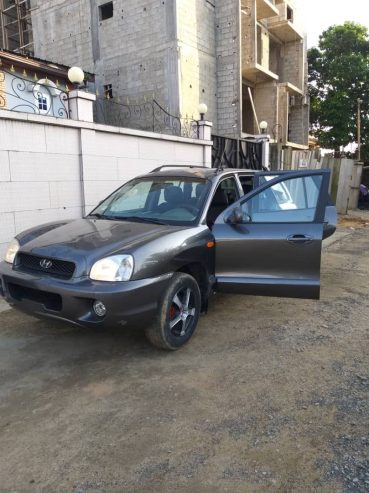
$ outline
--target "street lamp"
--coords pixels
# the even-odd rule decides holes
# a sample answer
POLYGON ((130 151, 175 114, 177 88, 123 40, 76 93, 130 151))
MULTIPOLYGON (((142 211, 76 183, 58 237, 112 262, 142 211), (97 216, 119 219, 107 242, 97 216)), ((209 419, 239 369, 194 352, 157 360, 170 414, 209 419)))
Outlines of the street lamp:
POLYGON ((358 150, 358 160, 360 163, 361 159, 361 105, 363 102, 364 101, 359 98, 357 100, 357 130, 358 150))
POLYGON ((74 66, 75 67, 71 67, 68 71, 68 78, 70 81, 75 87, 77 90, 82 83, 84 81, 85 75, 82 69, 78 67, 74 66))
POLYGON ((265 121, 261 121, 259 126, 262 134, 265 134, 267 130, 268 126, 268 123, 265 121))
POLYGON ((208 109, 207 105, 205 103, 201 103, 198 108, 198 109, 200 116, 200 120, 202 120, 203 122, 206 112, 207 114, 208 109))

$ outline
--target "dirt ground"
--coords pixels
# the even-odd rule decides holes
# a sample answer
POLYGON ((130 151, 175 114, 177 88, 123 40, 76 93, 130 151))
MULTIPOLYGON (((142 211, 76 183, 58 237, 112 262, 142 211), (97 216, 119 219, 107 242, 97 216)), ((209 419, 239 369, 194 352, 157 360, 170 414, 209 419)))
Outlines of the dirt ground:
POLYGON ((149 346, 141 332, 133 329, 93 332, 36 320, 12 311, 2 312, 0 321, 0 492, 80 493, 165 492, 217 493, 300 492, 369 492, 369 317, 368 294, 369 264, 369 229, 348 227, 349 234, 324 250, 322 265, 322 297, 320 302, 221 295, 214 297, 208 316, 202 317, 196 334, 188 346, 176 353, 164 353, 149 346))

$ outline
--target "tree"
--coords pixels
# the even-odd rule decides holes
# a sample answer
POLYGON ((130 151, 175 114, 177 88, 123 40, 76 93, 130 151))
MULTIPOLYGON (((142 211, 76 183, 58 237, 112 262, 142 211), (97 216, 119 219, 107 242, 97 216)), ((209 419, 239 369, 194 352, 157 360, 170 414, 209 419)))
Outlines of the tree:
POLYGON ((311 48, 308 53, 309 73, 309 89, 311 101, 311 131, 318 139, 322 147, 334 149, 338 154, 342 146, 357 142, 357 117, 358 99, 362 99, 361 108, 362 136, 363 150, 369 158, 369 36, 368 29, 362 25, 351 22, 346 22, 342 25, 329 27, 320 37, 318 48, 311 48))

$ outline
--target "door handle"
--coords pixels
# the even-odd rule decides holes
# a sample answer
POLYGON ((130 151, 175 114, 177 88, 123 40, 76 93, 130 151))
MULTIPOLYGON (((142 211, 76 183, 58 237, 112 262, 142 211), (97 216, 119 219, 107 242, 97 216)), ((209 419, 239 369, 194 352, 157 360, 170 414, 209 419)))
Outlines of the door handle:
POLYGON ((296 234, 288 236, 287 241, 297 244, 304 244, 309 243, 313 241, 313 238, 309 236, 301 234, 296 234))

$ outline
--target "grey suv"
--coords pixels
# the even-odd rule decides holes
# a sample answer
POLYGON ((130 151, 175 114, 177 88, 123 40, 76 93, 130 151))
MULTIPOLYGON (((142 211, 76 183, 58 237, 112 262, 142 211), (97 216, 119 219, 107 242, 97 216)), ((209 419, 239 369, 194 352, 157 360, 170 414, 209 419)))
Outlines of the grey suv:
POLYGON ((215 291, 282 297, 319 298, 321 249, 322 239, 334 233, 336 226, 336 212, 328 196, 329 170, 282 172, 256 172, 252 170, 212 169, 190 166, 164 166, 128 182, 103 201, 88 215, 82 219, 55 222, 30 229, 20 234, 10 243, 5 260, 0 265, 0 293, 12 306, 36 316, 52 318, 84 326, 126 325, 131 322, 145 325, 148 339, 158 347, 174 350, 186 343, 195 331, 200 313, 206 310, 210 294, 215 291))

